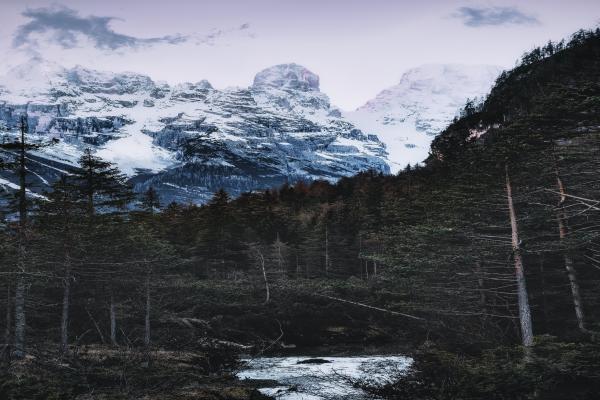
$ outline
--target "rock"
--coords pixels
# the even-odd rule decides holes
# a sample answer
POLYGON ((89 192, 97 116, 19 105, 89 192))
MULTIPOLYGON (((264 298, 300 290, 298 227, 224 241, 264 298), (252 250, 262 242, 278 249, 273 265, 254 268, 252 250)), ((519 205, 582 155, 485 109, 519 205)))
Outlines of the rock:
POLYGON ((323 359, 317 358, 310 358, 312 359, 301 360, 303 361, 298 361, 297 364, 317 364, 315 365, 326 364, 331 363, 331 361, 323 359))
POLYGON ((266 69, 260 72, 255 76, 253 85, 255 88, 268 86, 283 89, 287 89, 303 91, 319 91, 319 77, 308 69, 295 63, 289 64, 281 64, 266 69))
POLYGON ((328 116, 339 118, 343 117, 342 116, 342 114, 340 110, 338 109, 332 109, 328 114, 328 116))
POLYGON ((196 83, 195 86, 199 89, 203 89, 208 90, 213 89, 213 87, 210 83, 209 81, 204 79, 196 83))
POLYGON ((121 73, 117 74, 108 72, 101 72, 94 70, 90 70, 79 66, 69 70, 66 75, 69 82, 80 88, 82 92, 89 93, 118 94, 118 95, 131 94, 144 90, 150 90, 155 88, 155 84, 148 76, 132 73, 121 73))

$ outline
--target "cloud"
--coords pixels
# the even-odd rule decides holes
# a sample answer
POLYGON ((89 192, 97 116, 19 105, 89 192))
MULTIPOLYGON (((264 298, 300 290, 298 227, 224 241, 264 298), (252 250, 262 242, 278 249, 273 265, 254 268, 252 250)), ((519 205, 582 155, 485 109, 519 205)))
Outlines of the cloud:
POLYGON ((225 29, 213 29, 207 33, 203 34, 193 34, 189 36, 190 40, 197 45, 206 45, 213 46, 219 40, 226 37, 237 34, 247 38, 254 39, 256 35, 251 31, 251 27, 249 23, 245 23, 241 25, 233 28, 225 29))
POLYGON ((524 13, 513 7, 490 7, 486 8, 468 7, 460 7, 454 15, 454 17, 462 20, 464 25, 471 27, 493 26, 514 24, 519 25, 535 25, 540 23, 536 17, 524 13))
POLYGON ((81 36, 85 36, 92 41, 97 48, 114 50, 127 47, 132 48, 162 43, 171 44, 177 44, 187 41, 188 37, 180 35, 172 35, 150 38, 140 38, 115 32, 110 26, 111 21, 119 19, 114 17, 102 17, 94 16, 82 17, 74 10, 64 7, 54 7, 50 8, 28 9, 21 14, 32 20, 18 27, 13 40, 13 47, 18 48, 38 44, 32 36, 36 34, 50 33, 48 40, 66 49, 76 47, 81 36))

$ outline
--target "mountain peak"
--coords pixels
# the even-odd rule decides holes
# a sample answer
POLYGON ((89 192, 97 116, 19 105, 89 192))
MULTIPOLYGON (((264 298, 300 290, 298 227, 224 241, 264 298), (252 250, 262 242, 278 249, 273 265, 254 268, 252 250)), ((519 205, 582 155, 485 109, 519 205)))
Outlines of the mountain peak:
POLYGON ((145 75, 129 72, 118 73, 107 71, 99 71, 91 69, 78 65, 68 71, 67 75, 68 81, 72 84, 76 85, 86 92, 93 93, 120 94, 128 93, 131 94, 141 90, 149 90, 154 87, 154 83, 151 78, 145 75))
POLYGON ((209 90, 214 88, 210 82, 208 80, 204 79, 203 80, 196 82, 195 85, 197 88, 202 89, 209 90))
POLYGON ((381 111, 385 109, 403 107, 407 104, 419 103, 426 104, 437 103, 446 105, 451 108, 453 115, 462 106, 467 99, 486 94, 491 87, 495 79, 502 70, 500 67, 488 65, 436 64, 435 64, 426 64, 406 71, 398 84, 382 91, 374 98, 357 110, 381 111))
POLYGON ((387 146, 392 171, 396 172, 408 164, 421 163, 428 155, 431 141, 435 136, 445 129, 468 99, 481 98, 488 93, 502 69, 498 66, 450 64, 426 64, 409 70, 404 73, 398 84, 384 90, 371 100, 354 112, 347 115, 358 128, 368 133, 376 133, 387 146))
POLYGON ((281 89, 288 89, 304 91, 319 91, 319 76, 302 66, 294 63, 276 65, 263 70, 255 75, 253 87, 273 87, 281 89))
POLYGON ((6 74, 1 79, 3 85, 9 87, 11 91, 27 93, 37 88, 47 88, 58 75, 62 74, 67 70, 57 64, 38 57, 34 57, 26 62, 15 66, 8 70, 6 74))

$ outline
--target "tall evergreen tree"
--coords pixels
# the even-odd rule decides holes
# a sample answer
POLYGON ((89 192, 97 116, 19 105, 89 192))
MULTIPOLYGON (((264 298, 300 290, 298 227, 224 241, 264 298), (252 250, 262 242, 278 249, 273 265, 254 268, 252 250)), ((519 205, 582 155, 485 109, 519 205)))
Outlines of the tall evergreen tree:
POLYGON ((28 192, 27 169, 28 152, 41 146, 27 142, 28 124, 28 115, 26 113, 20 116, 19 135, 17 139, 11 142, 0 144, 0 149, 8 150, 12 155, 13 160, 11 164, 19 181, 14 209, 16 209, 18 217, 17 234, 17 239, 16 275, 14 309, 14 357, 23 358, 26 352, 25 346, 26 336, 26 298, 28 259, 29 226, 28 213, 28 192))
POLYGON ((118 239, 124 235, 123 221, 118 215, 135 198, 125 175, 121 173, 116 166, 92 154, 89 147, 79 159, 79 167, 72 177, 79 199, 86 203, 86 212, 90 229, 87 233, 88 237, 88 255, 97 261, 103 260, 101 264, 106 271, 106 278, 102 278, 108 290, 109 304, 110 338, 113 345, 117 345, 117 320, 116 287, 119 283, 118 278, 120 273, 119 260, 124 253, 123 242, 118 239))
POLYGON ((37 220, 44 244, 44 252, 50 258, 56 259, 58 267, 56 272, 63 286, 63 292, 60 331, 60 348, 62 353, 66 353, 68 349, 71 297, 71 287, 76 269, 76 260, 80 255, 81 249, 82 225, 87 211, 85 202, 80 201, 77 195, 77 187, 73 185, 67 176, 63 175, 53 184, 50 192, 46 193, 46 199, 40 202, 37 220))
POLYGON ((106 212, 113 211, 117 208, 121 208, 129 204, 133 199, 133 194, 131 189, 127 182, 127 177, 119 171, 117 167, 111 163, 103 160, 92 153, 91 149, 87 148, 79 160, 79 169, 77 169, 73 177, 81 197, 86 200, 88 215, 93 216, 98 210, 106 212))

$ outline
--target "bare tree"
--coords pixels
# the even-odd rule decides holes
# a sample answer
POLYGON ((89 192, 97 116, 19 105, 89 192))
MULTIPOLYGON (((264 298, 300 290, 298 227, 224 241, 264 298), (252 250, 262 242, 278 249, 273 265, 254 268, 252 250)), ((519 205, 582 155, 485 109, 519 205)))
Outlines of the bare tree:
POLYGON ((524 267, 522 259, 516 214, 513 201, 512 188, 508 170, 508 166, 505 166, 506 183, 506 192, 511 228, 511 239, 518 295, 519 315, 520 319, 522 343, 524 347, 529 347, 533 345, 533 335, 531 315, 524 271, 524 267))
POLYGON ((329 273, 330 258, 329 257, 329 250, 328 225, 326 222, 325 229, 325 274, 328 275, 329 273))
POLYGON ((18 167, 19 182, 18 199, 19 223, 19 234, 17 270, 18 275, 15 292, 15 330, 14 343, 15 347, 14 352, 15 357, 20 358, 24 357, 25 353, 26 313, 25 307, 26 295, 26 281, 25 277, 26 269, 26 258, 27 254, 26 247, 27 223, 26 173, 27 175, 25 134, 27 129, 27 116, 21 116, 18 167))
POLYGON ((279 273, 280 273, 284 278, 286 274, 285 261, 283 254, 282 247, 285 247, 285 244, 280 240, 280 236, 278 231, 276 237, 276 241, 274 242, 274 246, 275 256, 277 263, 279 273))
POLYGON ((114 294, 111 288, 110 293, 109 309, 110 329, 110 338, 112 346, 118 346, 117 337, 117 326, 116 311, 116 307, 114 299, 114 294))
MULTIPOLYGON (((565 249, 563 258, 570 285, 578 326, 581 332, 587 333, 583 308, 580 291, 580 288, 573 260, 569 253, 565 249)), ((564 244, 567 238, 568 230, 566 217, 565 204, 567 198, 565 186, 560 176, 557 164, 555 167, 555 172, 557 183, 558 191, 560 195, 557 207, 557 218, 560 241, 564 244)))
POLYGON ((265 304, 270 302, 270 291, 267 273, 266 268, 266 264, 264 256, 262 250, 260 249, 260 245, 256 244, 250 244, 251 251, 253 252, 259 266, 261 270, 265 286, 265 304))
POLYGON ((146 270, 145 295, 145 303, 144 338, 144 345, 149 348, 151 336, 151 323, 150 319, 151 309, 151 299, 150 286, 152 270, 150 265, 147 260, 145 260, 146 270))
POLYGON ((70 257, 68 251, 66 251, 64 265, 63 290, 62 315, 61 316, 61 340, 60 344, 61 350, 61 354, 67 352, 68 348, 68 335, 69 317, 71 290, 71 262, 70 257))
POLYGON ((6 307, 6 319, 5 317, 6 323, 4 337, 4 350, 9 349, 10 345, 11 333, 11 328, 12 320, 11 316, 12 310, 11 291, 11 287, 10 282, 7 286, 6 307))
POLYGON ((479 258, 476 262, 475 273, 477 277, 477 283, 480 296, 480 304, 484 313, 487 313, 486 306, 487 302, 485 289, 485 285, 483 273, 482 268, 482 262, 479 258))

